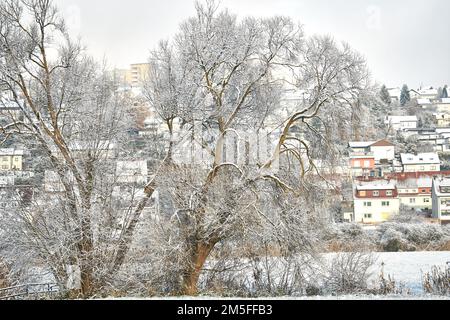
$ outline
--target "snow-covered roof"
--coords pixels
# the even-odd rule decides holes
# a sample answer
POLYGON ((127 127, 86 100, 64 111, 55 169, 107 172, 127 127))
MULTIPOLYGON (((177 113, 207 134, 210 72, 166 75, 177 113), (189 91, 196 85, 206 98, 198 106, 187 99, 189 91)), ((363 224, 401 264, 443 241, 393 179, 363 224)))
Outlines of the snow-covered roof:
POLYGON ((403 165, 425 164, 440 164, 440 160, 438 154, 434 153, 423 153, 421 154, 416 155, 410 154, 401 154, 401 160, 403 165))
POLYGON ((417 103, 420 105, 427 105, 431 104, 431 103, 430 99, 422 98, 418 99, 417 98, 417 103))
POLYGON ((388 122, 393 123, 410 122, 417 122, 418 120, 417 116, 388 116, 387 119, 388 122))
POLYGON ((352 148, 367 148, 377 142, 373 141, 366 141, 364 142, 349 142, 349 147, 352 148))
POLYGON ((422 89, 418 90, 418 93, 423 96, 424 95, 436 95, 438 94, 438 90, 437 89, 429 88, 427 89, 422 89))
POLYGON ((133 161, 118 161, 117 164, 117 174, 120 175, 146 175, 148 174, 147 163, 145 160, 135 160, 133 161))
POLYGON ((16 149, 10 148, 6 148, 8 149, 0 149, 0 156, 23 156, 25 151, 16 149))
POLYGON ((399 180, 397 183, 397 188, 401 189, 420 188, 431 188, 432 186, 432 180, 434 180, 430 177, 421 177, 419 178, 411 178, 404 180, 399 180))
POLYGON ((360 182, 360 184, 356 186, 357 191, 364 190, 395 190, 397 186, 393 182, 385 180, 381 180, 377 181, 365 182, 360 182))
POLYGON ((450 104, 450 98, 442 98, 441 101, 441 103, 446 104, 450 104))
POLYGON ((449 193, 447 192, 440 192, 442 191, 441 187, 443 187, 450 188, 450 177, 437 177, 433 179, 434 183, 434 191, 437 196, 444 196, 442 195, 448 196, 449 193))

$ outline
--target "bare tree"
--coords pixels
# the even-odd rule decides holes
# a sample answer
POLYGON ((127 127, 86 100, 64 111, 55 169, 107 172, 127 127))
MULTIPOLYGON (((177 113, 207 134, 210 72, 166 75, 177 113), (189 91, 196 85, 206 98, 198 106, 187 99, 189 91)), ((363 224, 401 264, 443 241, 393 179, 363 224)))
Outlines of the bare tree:
POLYGON ((49 0, 8 0, 0 3, 0 86, 11 103, 20 109, 20 118, 15 114, 5 114, 9 122, 0 127, 0 132, 3 142, 15 136, 21 137, 25 145, 35 145, 45 154, 41 160, 45 168, 55 173, 58 187, 57 192, 49 195, 41 188, 30 205, 20 207, 10 216, 10 212, 2 213, 9 216, 1 227, 6 229, 4 241, 10 243, 8 259, 17 262, 15 255, 24 256, 22 267, 15 263, 16 268, 24 267, 32 262, 49 268, 63 290, 69 278, 79 271, 82 295, 86 297, 101 289, 117 263, 116 258, 121 252, 127 227, 133 216, 137 191, 130 191, 130 198, 120 202, 116 196, 118 185, 114 161, 120 154, 121 147, 127 144, 126 129, 130 127, 125 97, 116 90, 116 86, 103 67, 84 54, 82 47, 70 39, 58 11, 49 0))
MULTIPOLYGON (((201 165, 194 163, 182 167, 172 161, 166 162, 159 176, 152 183, 152 189, 165 190, 173 201, 169 211, 179 222, 174 227, 178 240, 175 247, 182 248, 180 294, 196 295, 198 282, 204 266, 217 244, 236 239, 234 235, 255 231, 261 223, 274 233, 277 225, 272 219, 279 214, 285 219, 302 220, 310 213, 318 211, 317 194, 322 192, 317 180, 322 174, 313 161, 313 152, 317 151, 324 159, 336 157, 337 150, 332 145, 338 131, 349 127, 352 111, 359 96, 368 87, 368 76, 364 59, 344 44, 340 45, 329 37, 305 37, 301 28, 285 17, 239 19, 227 11, 219 11, 214 1, 208 1, 205 5, 197 4, 197 15, 181 25, 180 31, 172 42, 165 42, 150 56, 151 74, 146 85, 146 94, 151 104, 169 125, 174 118, 179 118, 192 132, 197 124, 203 129, 203 135, 194 140, 209 157, 204 158, 201 165), (224 153, 227 137, 239 130, 258 131, 270 116, 279 118, 281 90, 289 85, 304 90, 304 96, 286 120, 278 118, 278 128, 282 129, 271 156, 252 165, 241 165, 226 158, 224 153), (302 209, 290 211, 279 205, 279 199, 287 196, 292 204, 296 201, 310 204, 311 212, 304 205, 302 209), (296 126, 315 136, 320 143, 316 144, 292 133, 296 126), (281 162, 281 171, 276 167, 281 162)), ((285 225, 288 233, 299 227, 294 237, 298 237, 307 227, 307 220, 285 225)), ((306 245, 308 236, 304 234, 302 246, 295 246, 297 251, 313 249, 306 245)), ((237 251, 243 243, 238 241, 235 246, 237 251)), ((284 245, 292 244, 294 239, 289 239, 284 245)))

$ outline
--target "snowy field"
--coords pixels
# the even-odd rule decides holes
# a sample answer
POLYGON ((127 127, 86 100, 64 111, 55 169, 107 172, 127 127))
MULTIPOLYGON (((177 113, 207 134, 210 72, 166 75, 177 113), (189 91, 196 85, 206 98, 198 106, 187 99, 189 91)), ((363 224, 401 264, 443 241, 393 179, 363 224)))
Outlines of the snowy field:
MULTIPOLYGON (((407 296, 392 295, 384 296, 350 295, 346 295, 335 297, 324 296, 308 297, 286 297, 251 299, 252 300, 343 300, 437 300, 450 300, 450 297, 440 297, 423 294, 422 286, 422 275, 430 271, 433 266, 445 267, 447 263, 450 263, 450 252, 402 252, 398 253, 374 253, 377 260, 375 264, 370 271, 373 273, 372 278, 368 281, 373 281, 377 279, 383 267, 386 278, 389 274, 398 284, 402 284, 411 291, 411 295, 407 296)), ((190 297, 162 298, 151 298, 143 300, 188 300, 192 299, 199 300, 214 300, 218 299, 225 300, 230 300, 225 298, 203 296, 194 298, 190 297)), ((337 254, 326 254, 325 260, 330 261, 337 254)), ((141 300, 140 298, 122 298, 122 300, 141 300)), ((241 300, 233 298, 231 300, 241 300)))
POLYGON ((378 253, 376 254, 378 258, 376 263, 375 270, 373 270, 375 276, 379 275, 383 262, 385 276, 390 275, 398 282, 403 284, 412 291, 413 294, 422 294, 422 275, 430 271, 433 266, 445 267, 447 263, 450 263, 450 252, 402 252, 398 253, 378 253))

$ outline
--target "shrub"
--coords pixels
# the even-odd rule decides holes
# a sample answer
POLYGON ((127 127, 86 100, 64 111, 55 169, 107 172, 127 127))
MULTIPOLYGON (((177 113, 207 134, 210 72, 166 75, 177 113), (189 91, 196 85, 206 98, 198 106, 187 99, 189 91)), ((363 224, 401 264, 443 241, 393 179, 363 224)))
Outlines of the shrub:
POLYGON ((325 288, 330 291, 330 293, 335 295, 365 293, 368 291, 368 280, 370 276, 369 269, 375 262, 373 255, 369 253, 355 252, 339 254, 332 260, 325 282, 325 288))
POLYGON ((423 276, 423 287, 425 292, 429 294, 441 295, 446 296, 450 296, 450 262, 448 262, 446 267, 442 268, 434 266, 431 271, 423 276))

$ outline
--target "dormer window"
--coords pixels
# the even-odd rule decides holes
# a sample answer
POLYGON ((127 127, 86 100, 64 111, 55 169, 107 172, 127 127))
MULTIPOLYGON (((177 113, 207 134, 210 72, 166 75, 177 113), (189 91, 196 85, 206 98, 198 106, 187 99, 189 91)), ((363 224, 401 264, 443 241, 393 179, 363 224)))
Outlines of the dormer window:
POLYGON ((373 196, 375 197, 379 197, 380 195, 379 191, 373 191, 373 196))
POLYGON ((387 192, 386 190, 386 196, 392 196, 393 195, 393 191, 392 190, 388 190, 387 192))

